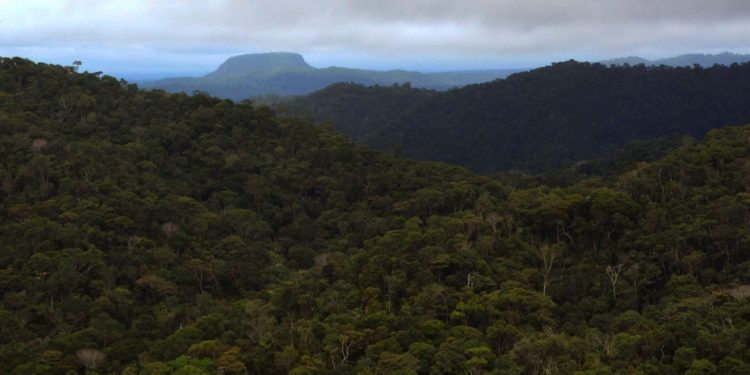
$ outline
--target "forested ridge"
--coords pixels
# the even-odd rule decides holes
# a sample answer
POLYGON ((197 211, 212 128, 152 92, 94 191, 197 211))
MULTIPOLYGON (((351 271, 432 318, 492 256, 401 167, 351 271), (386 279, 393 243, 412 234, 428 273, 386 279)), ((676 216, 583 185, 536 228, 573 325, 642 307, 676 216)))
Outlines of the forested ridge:
POLYGON ((309 118, 318 122, 331 125, 354 140, 365 143, 386 124, 390 123, 394 119, 408 114, 428 99, 438 95, 437 91, 425 89, 414 88, 410 85, 374 86, 367 86, 350 82, 334 84, 306 96, 298 97, 278 97, 272 98, 269 104, 294 116, 309 118))
POLYGON ((1 58, 0 71, 0 374, 120 373, 129 374, 570 374, 745 374, 750 372, 750 126, 712 129, 701 142, 688 138, 661 160, 642 163, 607 182, 593 178, 560 188, 481 176, 448 164, 405 160, 358 146, 334 130, 276 114, 270 109, 205 96, 146 91, 110 77, 14 58, 1 58))
POLYGON ((394 111, 389 103, 405 95, 403 86, 353 89, 345 85, 334 86, 320 92, 293 99, 280 105, 293 114, 309 116, 318 121, 330 123, 359 142, 387 151, 397 150, 407 157, 425 160, 436 160, 464 166, 482 173, 516 169, 535 171, 558 168, 579 161, 606 157, 630 141, 689 134, 700 138, 709 130, 717 127, 750 123, 750 90, 750 63, 710 67, 616 66, 568 61, 512 75, 507 78, 429 95, 412 94, 411 98, 420 98, 394 111))

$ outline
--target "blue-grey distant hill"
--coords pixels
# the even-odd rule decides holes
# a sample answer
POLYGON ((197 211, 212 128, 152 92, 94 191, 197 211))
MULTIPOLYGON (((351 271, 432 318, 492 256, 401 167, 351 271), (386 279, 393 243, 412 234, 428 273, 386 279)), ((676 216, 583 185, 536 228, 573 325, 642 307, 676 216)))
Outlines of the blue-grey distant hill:
POLYGON ((675 67, 699 65, 705 67, 709 67, 715 65, 724 65, 728 66, 735 63, 744 63, 750 61, 750 54, 739 54, 727 52, 716 54, 685 54, 673 57, 654 60, 650 60, 635 56, 631 56, 612 59, 601 61, 603 65, 625 65, 623 64, 635 65, 642 64, 650 66, 658 66, 662 65, 675 67))
POLYGON ((203 91, 215 96, 237 100, 264 95, 297 95, 311 93, 338 82, 351 82, 366 85, 388 85, 409 83, 415 87, 443 90, 478 83, 491 81, 524 70, 518 69, 463 71, 429 73, 401 70, 379 71, 338 67, 316 68, 308 64, 300 54, 279 52, 241 55, 232 57, 225 61, 217 70, 202 77, 191 77, 169 78, 141 83, 142 87, 163 89, 169 92, 184 92, 203 91))

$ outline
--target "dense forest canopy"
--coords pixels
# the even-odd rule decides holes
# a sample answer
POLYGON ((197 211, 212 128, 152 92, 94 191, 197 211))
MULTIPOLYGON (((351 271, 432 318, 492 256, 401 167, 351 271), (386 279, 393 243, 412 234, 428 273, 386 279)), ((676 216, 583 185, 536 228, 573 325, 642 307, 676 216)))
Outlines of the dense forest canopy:
POLYGON ((684 68, 633 66, 608 67, 603 65, 568 61, 510 76, 505 79, 429 95, 418 91, 406 96, 403 87, 354 89, 349 85, 340 85, 281 104, 287 111, 330 123, 359 142, 384 150, 400 150, 404 156, 420 159, 444 161, 484 173, 513 169, 540 170, 560 167, 570 162, 606 157, 630 141, 688 134, 700 138, 707 130, 726 125, 738 125, 750 122, 750 64, 684 68), (403 97, 410 97, 402 107, 392 105, 403 97))
POLYGON ((428 99, 438 95, 437 91, 415 88, 410 85, 374 86, 367 86, 350 82, 334 84, 306 96, 289 98, 271 98, 277 101, 269 104, 293 116, 308 117, 320 123, 332 124, 337 130, 357 141, 365 143, 377 131, 394 119, 408 114, 421 104, 428 99))
MULTIPOLYGON (((661 160, 641 164, 608 182, 592 179, 560 188, 484 177, 447 164, 404 160, 355 145, 334 130, 278 115, 271 110, 205 96, 145 91, 114 78, 16 58, 1 58, 0 69, 0 372, 11 374, 121 373, 128 374, 568 374, 745 374, 750 372, 750 140, 750 126, 711 130, 701 143, 688 138, 661 160)), ((706 70, 686 70, 689 74, 706 75, 706 70)))

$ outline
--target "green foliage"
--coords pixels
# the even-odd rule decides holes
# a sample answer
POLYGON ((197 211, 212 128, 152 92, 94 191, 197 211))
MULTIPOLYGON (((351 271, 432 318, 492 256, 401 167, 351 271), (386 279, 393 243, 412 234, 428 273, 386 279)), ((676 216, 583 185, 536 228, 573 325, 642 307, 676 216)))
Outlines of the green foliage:
POLYGON ((17 59, 0 59, 0 259, 0 374, 118 373, 135 374, 207 373, 258 374, 653 373, 747 374, 748 333, 750 329, 750 214, 750 127, 729 127, 709 132, 701 143, 688 139, 662 159, 638 164, 607 182, 595 179, 552 187, 520 176, 485 177, 445 164, 403 160, 354 145, 332 130, 278 115, 270 110, 199 95, 175 95, 143 90, 111 78, 17 59))

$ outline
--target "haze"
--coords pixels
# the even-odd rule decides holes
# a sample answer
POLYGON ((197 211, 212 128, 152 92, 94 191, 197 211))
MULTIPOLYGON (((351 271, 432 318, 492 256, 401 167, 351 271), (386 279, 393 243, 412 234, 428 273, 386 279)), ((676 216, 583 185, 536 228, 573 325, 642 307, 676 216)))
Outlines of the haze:
POLYGON ((312 65, 319 67, 334 65, 381 70, 399 68, 425 71, 533 67, 565 59, 595 60, 630 55, 655 58, 689 52, 710 53, 725 51, 744 53, 750 52, 750 2, 743 0, 601 0, 596 2, 581 0, 552 1, 544 0, 509 1, 396 0, 366 1, 324 0, 226 1, 52 1, 0 0, 0 55, 28 57, 38 61, 68 65, 74 60, 84 61, 83 69, 133 79, 202 74, 211 71, 229 56, 251 52, 290 51, 302 53, 312 65))

